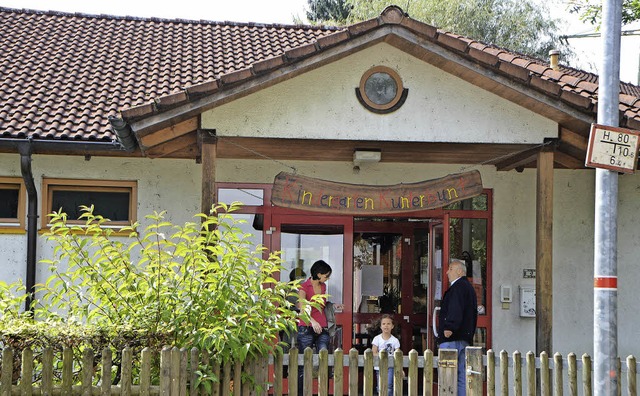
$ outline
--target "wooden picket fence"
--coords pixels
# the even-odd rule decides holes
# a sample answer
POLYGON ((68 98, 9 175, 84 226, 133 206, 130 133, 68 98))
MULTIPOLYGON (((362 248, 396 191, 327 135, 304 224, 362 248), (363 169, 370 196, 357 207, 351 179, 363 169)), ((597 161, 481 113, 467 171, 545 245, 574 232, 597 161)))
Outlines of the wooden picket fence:
MULTIPOLYGON (((329 355, 325 349, 316 355, 309 347, 301 354, 294 348, 287 355, 278 354, 256 361, 219 364, 207 352, 165 347, 160 352, 145 348, 136 359, 131 349, 126 348, 114 358, 110 349, 106 349, 97 355, 90 349, 83 350, 81 359, 75 360, 72 349, 66 348, 59 352, 46 348, 36 353, 27 348, 17 355, 8 346, 2 350, 0 374, 0 396, 23 395, 29 396, 90 395, 109 396, 113 395, 168 396, 204 395, 225 396, 297 395, 298 367, 302 365, 304 373, 304 396, 338 394, 372 396, 377 393, 374 377, 374 365, 384 374, 390 366, 394 371, 394 396, 441 395, 456 395, 457 355, 455 350, 440 349, 438 357, 428 350, 421 355, 414 350, 404 357, 400 350, 389 356, 383 352, 375 359, 370 349, 360 356, 355 348, 346 354, 340 349, 329 355), (290 374, 285 376, 285 367, 290 374)), ((472 395, 564 395, 592 395, 591 359, 584 354, 579 361, 573 353, 565 359, 558 353, 550 359, 545 352, 538 357, 530 352, 523 357, 518 351, 509 356, 504 350, 497 357, 491 350, 484 354, 482 348, 468 347, 467 352, 467 394, 472 395)), ((626 387, 625 395, 636 396, 636 358, 629 356, 624 367, 619 363, 619 379, 623 373, 627 380, 619 386, 619 393, 626 387)), ((387 395, 386 375, 381 375, 379 387, 380 395, 387 395)))

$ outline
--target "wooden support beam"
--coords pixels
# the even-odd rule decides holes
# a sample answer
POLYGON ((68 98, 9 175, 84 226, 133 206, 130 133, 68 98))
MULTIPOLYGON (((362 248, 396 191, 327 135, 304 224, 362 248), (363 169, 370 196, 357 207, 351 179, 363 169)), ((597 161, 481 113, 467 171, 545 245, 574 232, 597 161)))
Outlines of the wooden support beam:
POLYGON ((552 321, 553 317, 552 302, 552 277, 553 237, 552 233, 553 227, 553 187, 554 157, 553 146, 544 146, 538 154, 537 165, 536 225, 536 356, 545 351, 552 355, 552 321))
POLYGON ((202 213, 209 214, 213 205, 217 202, 216 179, 217 140, 215 134, 208 131, 199 131, 198 136, 198 144, 200 147, 200 156, 202 167, 201 206, 202 213))
POLYGON ((169 141, 194 131, 198 128, 199 122, 199 117, 195 117, 187 120, 141 137, 140 142, 143 151, 149 148, 169 141))
POLYGON ((568 144, 582 151, 586 151, 588 147, 588 138, 565 128, 561 128, 560 133, 560 140, 564 143, 568 144))
POLYGON ((149 149, 145 152, 146 156, 150 158, 158 158, 168 156, 178 151, 183 150, 191 146, 195 146, 197 143, 197 138, 196 131, 182 136, 164 143, 156 146, 149 149))
POLYGON ((572 156, 565 153, 559 152, 561 151, 556 151, 554 157, 554 161, 559 164, 567 168, 572 169, 580 169, 584 168, 584 160, 580 160, 572 156))
POLYGON ((538 152, 540 151, 540 147, 536 145, 536 147, 523 151, 500 161, 495 164, 497 171, 507 171, 512 170, 525 165, 535 162, 537 159, 538 152))

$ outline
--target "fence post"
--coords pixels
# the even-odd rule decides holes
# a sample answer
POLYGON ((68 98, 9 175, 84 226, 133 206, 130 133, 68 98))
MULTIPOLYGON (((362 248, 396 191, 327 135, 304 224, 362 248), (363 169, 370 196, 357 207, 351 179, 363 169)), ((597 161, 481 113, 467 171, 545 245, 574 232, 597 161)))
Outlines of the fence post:
MULTIPOLYGON (((363 396, 373 396, 373 378, 374 374, 373 353, 371 349, 364 350, 363 379, 363 396)), ((380 376, 381 378, 384 374, 386 377, 386 373, 381 373, 380 376)))
POLYGON ((394 371, 393 380, 394 384, 394 388, 393 392, 394 396, 403 396, 403 377, 404 373, 403 368, 403 355, 402 350, 398 349, 393 353, 394 362, 393 373, 394 371))
POLYGON ((328 371, 328 350, 324 348, 319 351, 319 356, 318 379, 318 396, 328 396, 329 392, 328 384, 329 380, 328 371))
POLYGON ((506 350, 501 350, 500 355, 500 372, 501 378, 500 382, 501 386, 501 396, 509 396, 509 388, 508 365, 508 354, 506 350))
POLYGON ((417 396, 418 392, 418 353, 414 348, 409 353, 408 381, 408 395, 413 396, 417 396))
POLYGON ((13 361, 13 349, 10 347, 4 347, 2 354, 2 364, 1 385, 0 389, 1 393, 1 396, 11 396, 12 392, 13 361))
MULTIPOLYGON (((83 396, 91 396, 92 394, 93 363, 94 353, 92 348, 88 348, 83 351, 82 366, 82 379, 81 383, 83 396)), ((31 379, 33 377, 29 376, 30 377, 22 377, 31 379)))
POLYGON ((540 392, 541 396, 551 396, 551 388, 550 373, 548 353, 544 351, 540 353, 540 392))
POLYGON ((583 376, 583 396, 592 396, 592 383, 591 368, 592 368, 590 355, 586 354, 582 354, 583 370, 582 369, 583 376))
POLYGON ((289 349, 289 355, 288 378, 288 394, 293 395, 297 394, 298 390, 299 372, 298 353, 298 349, 296 347, 289 349))
MULTIPOLYGON (((140 385, 140 396, 150 396, 151 376, 151 367, 152 351, 149 347, 145 347, 141 352, 141 363, 139 383, 140 385)), ((111 380, 107 381, 109 385, 109 392, 110 390, 111 380)), ((107 393, 101 396, 110 396, 110 391, 107 395, 107 393)), ((110 375, 111 364, 109 364, 109 373, 110 375)), ((105 381, 104 377, 102 380, 105 381)))
POLYGON ((62 377, 62 385, 61 394, 64 396, 72 396, 73 374, 73 350, 69 347, 65 346, 62 353, 63 358, 62 377))
MULTIPOLYGON (((388 381, 389 357, 389 353, 385 350, 381 350, 378 355, 379 359, 379 373, 385 373, 379 375, 378 380, 378 390, 380 395, 388 395, 388 390, 394 383, 388 381)), ((365 359, 366 357, 366 350, 365 352, 365 359)), ((365 378, 366 381, 366 375, 365 378)), ((366 390, 366 384, 365 387, 366 390)))
POLYGON ((303 369, 304 373, 303 378, 303 396, 312 396, 313 390, 313 350, 308 346, 303 353, 303 369))
MULTIPOLYGON (((101 362, 102 366, 101 373, 102 373, 101 377, 100 396, 111 396, 112 374, 112 353, 111 348, 105 347, 102 352, 102 357, 101 362)), ((141 393, 141 396, 148 396, 148 394, 141 393)))
MULTIPOLYGON (((20 380, 21 396, 31 396, 33 393, 33 351, 28 347, 22 351, 22 363, 20 380)), ((85 369, 85 365, 83 363, 83 396, 86 395, 85 390, 85 385, 86 383, 84 374, 86 373, 85 369)), ((89 387, 91 384, 90 379, 89 381, 89 387)))
POLYGON ((334 351, 334 360, 333 371, 334 387, 333 394, 336 395, 343 394, 343 383, 344 371, 343 354, 344 354, 342 349, 339 348, 334 351))
POLYGON ((526 355, 526 360, 527 382, 527 396, 536 396, 536 374, 535 359, 535 355, 532 351, 528 351, 526 355))
POLYGON ((438 357, 438 382, 439 396, 453 396, 457 395, 457 380, 458 352, 454 349, 440 349, 438 357))
POLYGON ((132 363, 133 359, 132 352, 131 348, 127 346, 122 350, 121 365, 121 396, 131 396, 132 376, 132 363))
POLYGON ((433 396, 433 351, 427 349, 424 353, 423 388, 423 396, 433 396))
POLYGON ((163 346, 161 353, 161 358, 160 381, 160 396, 169 396, 171 393, 171 347, 167 346, 163 346))
POLYGON ((466 394, 472 396, 482 396, 483 392, 482 388, 483 380, 483 354, 482 347, 466 347, 465 357, 466 369, 466 394))
POLYGON ((631 355, 627 357, 627 386, 628 390, 627 394, 630 396, 637 396, 636 371, 636 358, 631 355))
POLYGON ((352 348, 349 352, 349 367, 348 371, 349 375, 348 382, 349 383, 348 388, 349 396, 358 396, 359 392, 358 387, 358 350, 352 348))
POLYGON ((576 357, 575 353, 569 353, 567 358, 568 368, 569 394, 573 396, 578 396, 577 373, 577 366, 576 357))
POLYGON ((180 357, 180 349, 175 346, 171 349, 170 356, 171 361, 170 366, 170 391, 171 396, 180 396, 180 357))
POLYGON ((516 396, 522 396, 522 366, 521 353, 516 350, 513 354, 513 362, 514 394, 516 396))
POLYGON ((487 351, 487 396, 495 396, 495 378, 496 374, 495 367, 495 352, 491 349, 487 351))
POLYGON ((556 352, 554 355, 554 396, 563 396, 563 359, 560 353, 556 352))

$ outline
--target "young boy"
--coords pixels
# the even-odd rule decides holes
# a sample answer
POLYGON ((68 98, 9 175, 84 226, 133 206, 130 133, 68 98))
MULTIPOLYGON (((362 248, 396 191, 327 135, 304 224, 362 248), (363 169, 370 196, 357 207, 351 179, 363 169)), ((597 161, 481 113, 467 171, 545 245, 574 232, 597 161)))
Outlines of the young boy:
MULTIPOLYGON (((392 316, 388 314, 384 314, 381 319, 380 323, 381 333, 374 337, 372 344, 372 351, 374 356, 378 356, 380 351, 387 351, 390 360, 393 358, 393 354, 395 350, 400 348, 399 340, 394 336, 391 333, 394 327, 394 324, 392 316)), ((393 367, 389 367, 388 372, 388 396, 393 396, 393 377, 394 371, 393 367)), ((379 389, 380 378, 378 375, 378 387, 379 389)), ((375 367, 376 371, 379 371, 379 367, 375 367)))

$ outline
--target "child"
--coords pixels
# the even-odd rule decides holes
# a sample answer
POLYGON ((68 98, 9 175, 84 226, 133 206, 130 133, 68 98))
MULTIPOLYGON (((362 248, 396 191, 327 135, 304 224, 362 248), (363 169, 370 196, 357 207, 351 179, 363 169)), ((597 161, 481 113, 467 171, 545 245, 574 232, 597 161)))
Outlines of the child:
MULTIPOLYGON (((394 324, 392 316, 388 314, 384 314, 381 318, 380 325, 381 333, 374 337, 372 344, 372 351, 374 356, 378 356, 380 351, 387 351, 389 358, 392 359, 394 351, 400 348, 399 340, 394 336, 391 333, 394 327, 394 324)), ((393 396, 393 380, 394 368, 389 366, 388 373, 388 396, 393 396)), ((375 367, 376 371, 379 371, 379 367, 375 367)), ((378 378, 378 388, 380 381, 379 376, 378 378)))

